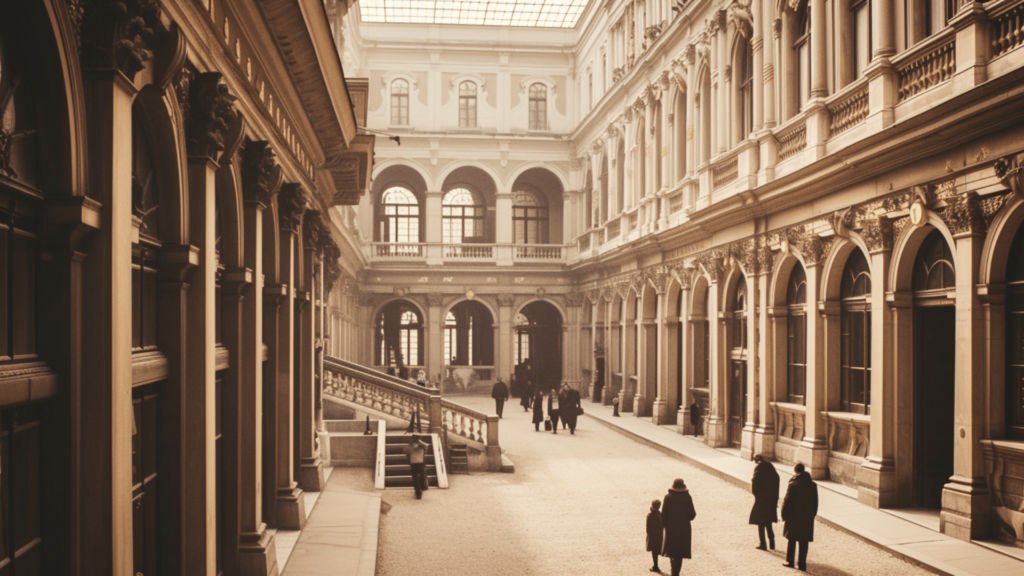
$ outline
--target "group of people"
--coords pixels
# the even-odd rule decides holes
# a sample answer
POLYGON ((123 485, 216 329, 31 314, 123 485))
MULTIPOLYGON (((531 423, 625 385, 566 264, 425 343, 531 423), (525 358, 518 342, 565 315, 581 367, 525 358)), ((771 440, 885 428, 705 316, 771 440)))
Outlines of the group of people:
POLYGON ((544 423, 545 430, 557 434, 559 422, 561 419, 563 430, 568 428, 573 436, 577 425, 578 417, 582 412, 581 397, 578 391, 564 383, 557 392, 553 390, 547 392, 539 391, 533 396, 532 401, 526 395, 521 403, 526 411, 533 410, 533 416, 532 421, 535 427, 535 431, 539 431, 541 423, 544 423), (546 415, 544 409, 545 399, 547 406, 546 415))
MULTIPOLYGON (((658 555, 670 558, 672 576, 679 576, 683 558, 691 559, 691 523, 696 516, 692 498, 683 480, 675 479, 663 500, 653 500, 647 518, 647 550, 651 552, 653 561, 652 572, 659 572, 658 555)), ((794 465, 794 476, 790 479, 781 509, 784 530, 783 534, 788 540, 787 554, 784 566, 805 571, 809 543, 813 541, 814 527, 818 504, 817 486, 801 462, 794 465)), ((772 464, 759 454, 753 458, 756 463, 751 485, 755 501, 749 517, 749 523, 758 526, 759 550, 776 549, 772 525, 779 520, 777 514, 780 484, 779 475, 772 464)))

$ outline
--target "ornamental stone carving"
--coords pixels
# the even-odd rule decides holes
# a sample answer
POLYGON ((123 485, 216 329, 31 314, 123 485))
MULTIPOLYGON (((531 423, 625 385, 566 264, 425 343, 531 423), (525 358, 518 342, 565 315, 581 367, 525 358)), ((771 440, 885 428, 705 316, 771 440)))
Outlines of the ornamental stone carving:
POLYGON ((1019 154, 1007 156, 996 161, 993 168, 996 175, 1000 180, 1002 184, 1012 191, 1019 198, 1024 199, 1024 152, 1019 154))
POLYGON ((307 210, 303 219, 303 244, 305 249, 312 249, 322 254, 325 247, 329 241, 333 242, 330 236, 330 231, 320 211, 316 210, 307 210))
POLYGON ((299 226, 302 220, 303 213, 306 208, 306 196, 304 188, 301 184, 293 183, 286 183, 282 185, 278 200, 279 225, 282 230, 287 230, 295 232, 299 230, 299 226))
POLYGON ((725 254, 720 250, 710 250, 697 257, 697 262, 705 271, 711 279, 711 281, 716 283, 724 276, 725 270, 725 254))
POLYGON ((439 307, 443 305, 444 301, 444 295, 439 293, 431 293, 427 295, 427 302, 429 306, 434 307, 439 307))
POLYGON ((870 252, 874 252, 882 250, 891 250, 893 242, 893 229, 891 220, 884 216, 874 219, 863 221, 863 227, 860 234, 870 252))
POLYGON ((189 157, 207 157, 216 160, 217 154, 225 149, 225 138, 230 124, 236 120, 237 114, 233 106, 236 98, 230 94, 227 85, 222 82, 222 73, 216 72, 199 73, 190 82, 188 90, 188 116, 185 124, 186 134, 186 146, 189 157))
POLYGON ((265 206, 269 205, 277 193, 283 178, 281 169, 276 162, 276 157, 269 142, 265 141, 249 141, 245 147, 242 159, 242 174, 243 192, 246 202, 255 202, 265 206))
POLYGON ((190 112, 189 99, 191 83, 195 75, 192 65, 186 62, 179 71, 174 81, 174 89, 176 98, 183 117, 187 122, 190 112))
POLYGON ((136 74, 154 57, 150 47, 154 32, 160 21, 160 8, 157 0, 82 0, 77 4, 81 11, 81 40, 80 53, 83 69, 118 69, 133 82, 136 74))
POLYGON ((956 201, 948 205, 943 211, 941 216, 953 235, 968 233, 984 233, 988 227, 978 194, 972 190, 957 197, 956 201))
POLYGON ((497 299, 499 306, 506 307, 510 307, 514 304, 515 298, 514 294, 503 293, 497 295, 497 299))
POLYGON ((848 238, 853 224, 853 212, 848 208, 836 211, 830 216, 829 221, 834 234, 842 238, 848 238))
POLYGON ((565 302, 566 306, 571 307, 579 307, 582 305, 584 298, 584 294, 577 292, 570 292, 563 295, 565 302))

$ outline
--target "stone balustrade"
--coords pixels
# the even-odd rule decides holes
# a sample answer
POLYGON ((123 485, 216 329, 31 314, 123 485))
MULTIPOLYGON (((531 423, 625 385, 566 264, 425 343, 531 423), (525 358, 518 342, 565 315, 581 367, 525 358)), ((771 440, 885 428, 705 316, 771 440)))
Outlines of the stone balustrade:
POLYGON ((807 142, 807 128, 805 122, 801 121, 794 125, 779 132, 776 136, 778 143, 778 157, 780 162, 785 160, 801 152, 806 148, 807 142))
POLYGON ((827 105, 829 116, 829 137, 833 137, 842 133, 859 124, 865 120, 869 113, 869 89, 866 81, 853 84, 852 88, 827 105))
POLYGON ((952 28, 936 35, 922 43, 923 48, 910 50, 904 61, 897 63, 898 79, 898 102, 902 102, 915 96, 941 83, 951 79, 955 71, 955 42, 952 28))
POLYGON ((992 43, 992 57, 998 57, 1024 44, 1024 5, 1020 4, 1014 5, 1005 2, 1002 7, 994 8, 991 15, 995 28, 992 43))

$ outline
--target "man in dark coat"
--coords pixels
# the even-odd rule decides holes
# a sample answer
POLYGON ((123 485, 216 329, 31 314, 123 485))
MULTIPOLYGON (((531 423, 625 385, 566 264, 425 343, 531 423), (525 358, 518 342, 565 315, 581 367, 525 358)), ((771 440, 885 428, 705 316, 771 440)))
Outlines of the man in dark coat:
POLYGON ((752 479, 751 486, 755 501, 749 516, 749 524, 757 524, 760 544, 756 547, 761 550, 766 550, 766 531, 768 539, 768 548, 775 550, 775 542, 772 524, 778 521, 777 514, 780 481, 778 474, 773 465, 766 460, 760 453, 753 457, 756 464, 752 479))
POLYGON ((785 498, 781 509, 781 513, 784 523, 784 535, 788 540, 787 558, 786 567, 794 567, 794 554, 799 543, 799 554, 796 566, 802 571, 806 571, 806 560, 809 543, 813 541, 814 523, 818 505, 817 487, 802 463, 797 463, 794 468, 794 477, 789 481, 785 498))
POLYGON ((571 434, 574 434, 581 408, 581 397, 579 391, 567 385, 563 387, 565 399, 561 401, 562 409, 562 415, 563 421, 567 423, 571 434))
POLYGON ((499 377, 492 388, 492 397, 495 401, 496 409, 496 413, 500 418, 502 417, 504 401, 509 398, 509 392, 508 388, 501 378, 499 377))
POLYGON ((693 429, 693 434, 695 437, 701 435, 701 408, 695 399, 689 407, 690 422, 693 429))
POLYGON ((662 523, 665 530, 662 555, 671 559, 671 576, 679 576, 683 558, 691 559, 691 522, 696 515, 692 499, 682 479, 676 479, 663 500, 662 511, 662 523))
POLYGON ((543 394, 538 391, 533 399, 533 416, 532 421, 535 426, 535 431, 539 431, 539 424, 544 421, 543 394))

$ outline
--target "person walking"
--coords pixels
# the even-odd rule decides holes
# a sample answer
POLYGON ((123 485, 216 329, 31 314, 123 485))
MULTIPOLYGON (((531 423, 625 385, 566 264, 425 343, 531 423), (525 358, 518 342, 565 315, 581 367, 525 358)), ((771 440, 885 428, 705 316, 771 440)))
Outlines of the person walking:
POLYGON ((504 402, 509 398, 509 392, 508 388, 501 378, 499 377, 492 388, 492 392, 491 396, 495 401, 496 413, 500 419, 502 416, 504 402))
POLYGON ((557 431, 560 414, 560 407, 558 395, 553 389, 548 396, 548 414, 551 420, 553 434, 557 434, 557 431))
POLYGON ((777 512, 780 480, 778 474, 773 465, 760 454, 754 456, 755 467, 751 483, 751 489, 755 499, 749 518, 749 524, 754 524, 758 526, 759 543, 757 550, 775 549, 775 539, 772 524, 778 521, 777 512), (766 548, 766 532, 768 543, 766 548))
POLYGON ((800 571, 806 571, 806 561, 809 543, 813 541, 814 524, 818 506, 817 485, 812 479, 802 463, 797 463, 794 467, 794 477, 789 481, 785 498, 782 505, 781 514, 784 524, 784 536, 788 539, 787 558, 786 567, 794 568, 794 554, 799 544, 799 551, 796 566, 800 571))
POLYGON ((523 383, 522 386, 522 396, 520 401, 520 405, 524 408, 524 412, 529 412, 531 407, 531 401, 533 397, 533 391, 532 386, 528 383, 523 383))
POLYGON ((663 543, 663 532, 662 519, 660 511, 661 504, 660 500, 654 499, 651 504, 650 510, 647 516, 646 524, 647 540, 647 551, 651 552, 653 561, 653 565, 650 571, 660 573, 660 569, 658 565, 658 557, 661 552, 663 543))
POLYGON ((533 399, 533 416, 532 421, 535 426, 535 431, 539 431, 539 426, 544 420, 543 401, 543 397, 542 393, 538 391, 533 399))
POLYGON ((564 423, 568 426, 570 433, 574 435, 581 407, 581 398, 578 391, 567 384, 563 384, 563 392, 560 398, 561 416, 564 423))
POLYGON ((672 486, 664 498, 662 508, 662 523, 664 530, 664 539, 662 551, 662 555, 671 559, 671 576, 679 576, 683 558, 691 559, 691 523, 696 515, 692 499, 685 484, 682 479, 675 479, 672 486))
POLYGON ((421 440, 419 436, 414 434, 411 438, 409 443, 403 450, 407 458, 411 468, 412 480, 417 500, 422 498, 422 492, 428 489, 424 461, 426 450, 430 447, 421 440))
POLYGON ((689 407, 690 422, 693 429, 693 436, 696 437, 701 435, 701 409, 695 398, 693 402, 689 407))

